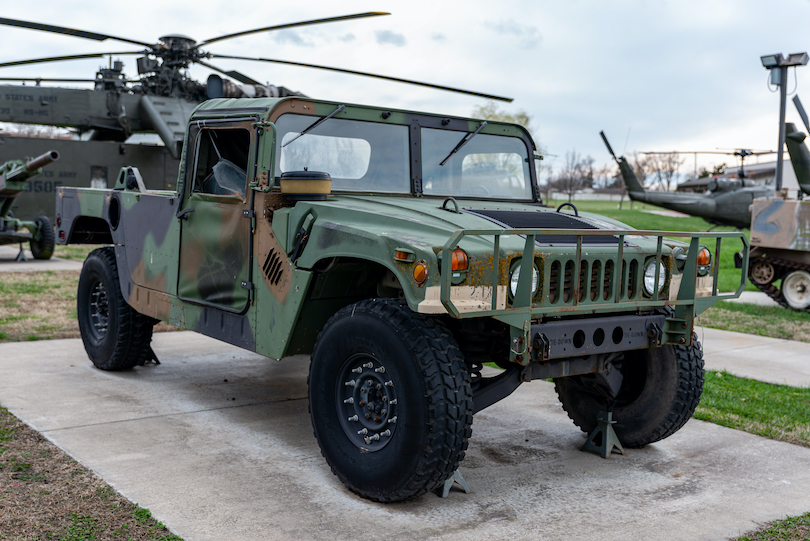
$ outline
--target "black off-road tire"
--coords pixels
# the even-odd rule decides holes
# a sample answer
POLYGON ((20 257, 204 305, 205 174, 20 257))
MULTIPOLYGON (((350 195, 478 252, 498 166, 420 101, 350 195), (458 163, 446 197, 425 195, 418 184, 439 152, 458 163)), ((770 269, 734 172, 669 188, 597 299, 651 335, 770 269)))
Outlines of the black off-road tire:
POLYGON ((44 216, 40 216, 35 219, 40 231, 40 237, 39 242, 32 238, 29 242, 31 251, 35 259, 42 260, 46 260, 51 258, 54 252, 55 242, 55 236, 53 226, 48 217, 44 216))
POLYGON ((453 474, 464 457, 471 434, 473 405, 470 379, 463 356, 450 332, 438 320, 412 312, 404 302, 391 299, 370 299, 341 309, 327 323, 318 338, 311 360, 309 379, 309 406, 314 432, 322 453, 334 473, 352 491, 373 501, 390 502, 414 498, 438 487, 453 474), (373 406, 372 418, 364 418, 369 406, 373 406))
MULTIPOLYGON (((704 380, 702 349, 695 334, 691 347, 669 345, 626 353, 621 368, 624 378, 613 412, 614 428, 623 446, 631 448, 638 448, 670 436, 680 429, 693 414, 701 397, 704 380)), ((563 408, 571 419, 586 433, 590 433, 596 426, 598 412, 607 409, 604 399, 588 391, 578 383, 579 376, 555 379, 555 387, 563 408)))
POLYGON ((123 296, 120 287, 114 248, 104 247, 92 251, 84 262, 79 281, 77 297, 77 312, 80 330, 85 349, 91 361, 100 369, 112 371, 127 370, 144 361, 149 356, 153 322, 151 318, 141 315, 128 305, 123 296))

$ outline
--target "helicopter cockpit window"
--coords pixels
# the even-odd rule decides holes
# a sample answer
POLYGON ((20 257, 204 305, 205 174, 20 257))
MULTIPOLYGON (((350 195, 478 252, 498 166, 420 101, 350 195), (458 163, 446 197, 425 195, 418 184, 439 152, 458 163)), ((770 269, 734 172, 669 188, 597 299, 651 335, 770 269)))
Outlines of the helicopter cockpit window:
POLYGON ((422 146, 423 192, 428 195, 524 200, 532 199, 530 165, 535 159, 530 160, 526 144, 522 139, 515 137, 498 136, 479 133, 455 153, 446 159, 465 136, 464 132, 426 128, 421 128, 422 146))
POLYGON ((296 139, 301 132, 313 124, 315 117, 307 115, 283 114, 275 123, 278 135, 276 179, 284 172, 309 170, 329 173, 332 179, 332 191, 351 191, 401 193, 410 193, 408 130, 407 126, 331 118, 296 139))
POLYGON ((243 200, 245 193, 247 178, 246 172, 250 147, 250 133, 247 129, 204 129, 199 133, 196 165, 193 188, 194 193, 202 193, 215 195, 236 196, 243 200))

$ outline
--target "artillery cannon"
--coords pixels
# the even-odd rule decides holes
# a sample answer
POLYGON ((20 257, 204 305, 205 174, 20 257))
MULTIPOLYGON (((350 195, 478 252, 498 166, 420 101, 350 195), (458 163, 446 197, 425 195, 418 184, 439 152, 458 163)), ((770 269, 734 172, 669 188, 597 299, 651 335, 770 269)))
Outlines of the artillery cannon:
POLYGON ((50 259, 53 254, 55 241, 53 226, 47 216, 39 216, 33 221, 24 221, 13 217, 11 210, 16 198, 26 190, 28 180, 37 176, 42 172, 42 168, 59 159, 59 152, 52 150, 36 158, 29 160, 10 160, 0 166, 0 245, 20 243, 20 252, 17 257, 17 261, 26 260, 22 246, 23 241, 29 241, 31 251, 35 259, 50 259))

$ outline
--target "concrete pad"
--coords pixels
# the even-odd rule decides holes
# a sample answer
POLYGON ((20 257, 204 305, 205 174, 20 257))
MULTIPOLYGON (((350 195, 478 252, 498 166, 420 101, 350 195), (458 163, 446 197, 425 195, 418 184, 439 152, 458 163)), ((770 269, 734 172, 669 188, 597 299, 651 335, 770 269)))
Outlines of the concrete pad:
POLYGON ((756 291, 743 291, 738 299, 725 299, 730 302, 749 304, 754 304, 762 306, 780 307, 780 305, 766 294, 764 292, 756 291))
POLYGON ((16 258, 19 252, 19 245, 4 245, 0 247, 0 272, 46 271, 65 270, 81 270, 83 262, 63 259, 54 257, 48 260, 35 260, 30 250, 24 250, 28 261, 17 262, 16 258))
POLYGON ((189 332, 157 334, 153 346, 163 364, 112 374, 92 368, 78 340, 0 344, 0 402, 135 502, 150 509, 158 519, 187 541, 230 539, 444 539, 448 540, 491 539, 722 539, 752 529, 759 523, 810 510, 810 450, 693 420, 668 440, 606 460, 578 450, 585 440, 559 407, 551 383, 536 382, 522 386, 513 395, 476 416, 470 448, 461 469, 474 492, 466 495, 454 490, 446 500, 430 494, 411 502, 385 505, 368 502, 347 491, 322 459, 312 433, 306 402, 306 356, 272 361, 189 332))
POLYGON ((658 215, 670 217, 676 217, 680 218, 689 217, 691 215, 672 210, 646 210, 642 207, 642 212, 658 215))
POLYGON ((794 341, 726 331, 704 327, 696 327, 696 331, 703 346, 705 366, 707 370, 725 370, 737 376, 755 379, 766 382, 802 387, 810 386, 810 343, 794 341))

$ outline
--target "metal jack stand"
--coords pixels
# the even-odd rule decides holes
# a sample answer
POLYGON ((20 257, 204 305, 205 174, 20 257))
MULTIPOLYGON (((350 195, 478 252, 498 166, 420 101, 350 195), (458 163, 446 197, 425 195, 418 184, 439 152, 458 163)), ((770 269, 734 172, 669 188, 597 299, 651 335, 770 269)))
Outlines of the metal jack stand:
POLYGON ((439 497, 444 498, 448 496, 454 483, 458 483, 459 485, 468 495, 471 491, 458 468, 450 478, 445 481, 442 487, 436 489, 436 492, 439 497))
POLYGON ((616 421, 612 420, 612 411, 600 411, 597 417, 597 427, 589 434, 587 440, 580 450, 597 452, 605 459, 609 458, 614 449, 624 456, 624 450, 612 426, 616 421))
POLYGON ((28 261, 28 260, 25 254, 22 242, 20 244, 20 250, 17 256, 16 257, 15 261, 20 262, 24 262, 28 261))

